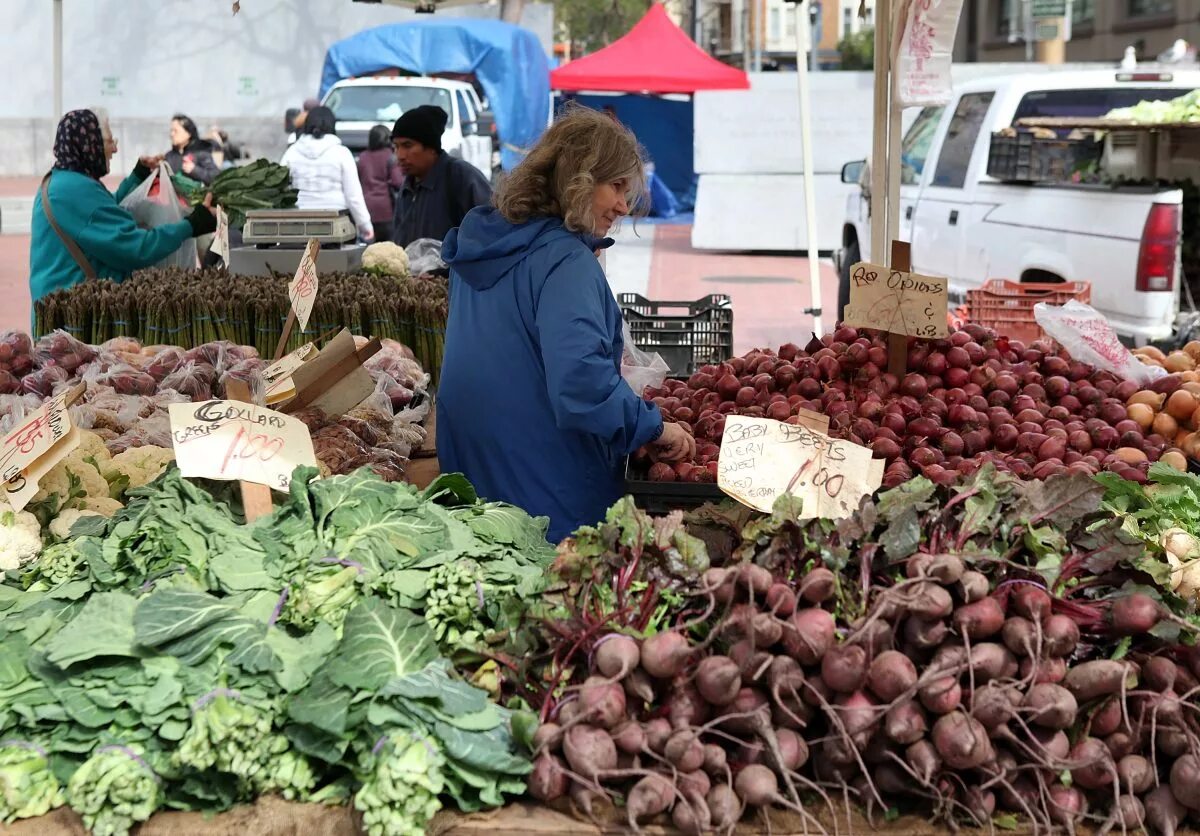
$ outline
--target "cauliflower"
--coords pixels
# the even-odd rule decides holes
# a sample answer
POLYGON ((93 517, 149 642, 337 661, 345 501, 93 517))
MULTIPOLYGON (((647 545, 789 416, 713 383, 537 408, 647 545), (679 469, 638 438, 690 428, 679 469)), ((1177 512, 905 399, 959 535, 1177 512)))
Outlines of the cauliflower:
POLYGON ((90 495, 77 500, 74 504, 81 510, 93 512, 109 518, 117 512, 123 509, 124 505, 119 501, 108 496, 94 496, 90 495))
POLYGON ((40 523, 34 515, 25 511, 6 510, 0 513, 0 571, 14 570, 34 559, 41 553, 42 544, 40 523))
POLYGON ((89 496, 109 497, 109 485, 93 463, 85 460, 86 454, 82 448, 77 448, 51 469, 39 482, 39 491, 33 498, 32 503, 39 503, 57 497, 58 508, 71 504, 80 497, 89 496))
POLYGON ((76 450, 84 460, 92 460, 98 464, 110 459, 111 455, 103 439, 96 433, 89 431, 80 431, 81 444, 76 450))
POLYGON ((362 268, 369 272, 401 278, 408 277, 410 273, 408 257, 404 249, 393 242, 385 241, 371 244, 364 250, 362 258, 362 268))
POLYGON ((141 487, 153 481, 175 460, 174 449, 149 445, 127 449, 101 464, 101 473, 111 485, 124 489, 141 487))
POLYGON ((103 516, 95 511, 73 508, 69 508, 61 511, 50 524, 48 528, 49 533, 58 540, 69 540, 71 529, 81 517, 103 516))

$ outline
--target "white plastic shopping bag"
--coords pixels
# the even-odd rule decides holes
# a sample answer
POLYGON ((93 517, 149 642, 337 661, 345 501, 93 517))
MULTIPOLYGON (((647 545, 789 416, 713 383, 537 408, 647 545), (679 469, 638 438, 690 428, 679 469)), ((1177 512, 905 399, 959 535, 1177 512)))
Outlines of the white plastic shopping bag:
POLYGON ((669 367, 659 354, 644 352, 634 345, 628 324, 623 321, 623 334, 624 344, 621 368, 621 375, 639 397, 647 387, 657 388, 661 387, 669 371, 669 367))
POLYGON ((1168 372, 1160 367, 1143 364, 1122 344, 1105 317, 1092 307, 1071 299, 1061 307, 1042 302, 1034 306, 1035 319, 1044 332, 1063 346, 1073 359, 1110 371, 1145 387, 1168 372))
MULTIPOLYGON (((172 183, 170 166, 161 162, 159 166, 132 192, 121 202, 121 206, 129 211, 138 225, 144 229, 151 229, 167 224, 176 223, 183 220, 185 216, 183 208, 172 183)), ((181 247, 154 266, 161 267, 176 266, 189 269, 198 267, 197 245, 194 238, 189 237, 181 247)))

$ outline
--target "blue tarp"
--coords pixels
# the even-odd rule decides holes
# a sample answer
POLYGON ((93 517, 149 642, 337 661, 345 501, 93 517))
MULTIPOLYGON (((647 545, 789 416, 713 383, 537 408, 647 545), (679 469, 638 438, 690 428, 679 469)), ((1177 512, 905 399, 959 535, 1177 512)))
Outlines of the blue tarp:
POLYGON ((370 28, 333 44, 327 52, 322 73, 320 98, 339 80, 394 68, 422 74, 449 73, 471 73, 478 79, 493 111, 501 144, 501 163, 506 170, 516 165, 545 129, 550 113, 548 60, 535 34, 521 27, 495 20, 431 18, 370 28))
POLYGON ((598 110, 611 107, 618 120, 630 128, 644 148, 655 168, 655 173, 675 197, 678 211, 688 212, 694 207, 697 179, 694 171, 693 124, 693 103, 691 98, 684 101, 649 95, 631 94, 612 95, 586 94, 564 94, 582 104, 598 110))

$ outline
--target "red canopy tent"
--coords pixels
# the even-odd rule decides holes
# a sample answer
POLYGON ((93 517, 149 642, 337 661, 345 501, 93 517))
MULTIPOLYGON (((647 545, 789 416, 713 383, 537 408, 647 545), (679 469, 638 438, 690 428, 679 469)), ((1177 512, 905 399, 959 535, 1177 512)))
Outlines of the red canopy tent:
POLYGON ((551 72, 551 88, 563 91, 593 91, 643 93, 691 93, 701 90, 749 89, 747 73, 712 58, 671 21, 661 3, 654 3, 643 18, 625 36, 599 51, 569 63, 551 72))

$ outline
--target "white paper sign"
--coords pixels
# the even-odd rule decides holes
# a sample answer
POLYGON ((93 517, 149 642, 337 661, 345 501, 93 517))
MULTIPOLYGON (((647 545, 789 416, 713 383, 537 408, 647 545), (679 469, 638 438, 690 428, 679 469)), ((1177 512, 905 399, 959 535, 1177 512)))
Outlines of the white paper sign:
POLYGON ((894 103, 904 107, 948 104, 952 93, 951 65, 953 49, 963 0, 907 0, 898 6, 898 12, 903 15, 904 29, 893 67, 894 103))
POLYGON ((4 498, 13 509, 18 511, 23 510, 40 490, 40 481, 55 465, 81 445, 80 431, 76 428, 72 427, 66 436, 54 444, 54 446, 25 470, 4 484, 4 498))
POLYGON ((726 493, 744 504, 762 511, 771 511, 777 498, 788 493, 802 499, 802 518, 838 519, 851 515, 859 506, 861 497, 872 492, 878 483, 873 483, 876 476, 882 479, 882 470, 872 464, 872 452, 865 447, 833 438, 802 425, 792 425, 769 419, 729 415, 726 421, 719 458, 718 485, 726 493))
POLYGON ((314 239, 309 242, 292 281, 288 285, 289 299, 302 332, 306 329, 315 303, 319 285, 316 264, 316 256, 319 251, 319 243, 314 239))
POLYGON ((224 480, 239 480, 266 485, 281 491, 289 490, 293 469, 299 465, 317 466, 309 429, 299 420, 275 411, 239 401, 214 400, 201 403, 169 404, 170 425, 176 460, 183 476, 224 480))
POLYGON ((228 218, 222 207, 217 206, 215 211, 217 222, 217 226, 210 250, 228 264, 230 251, 228 218))

